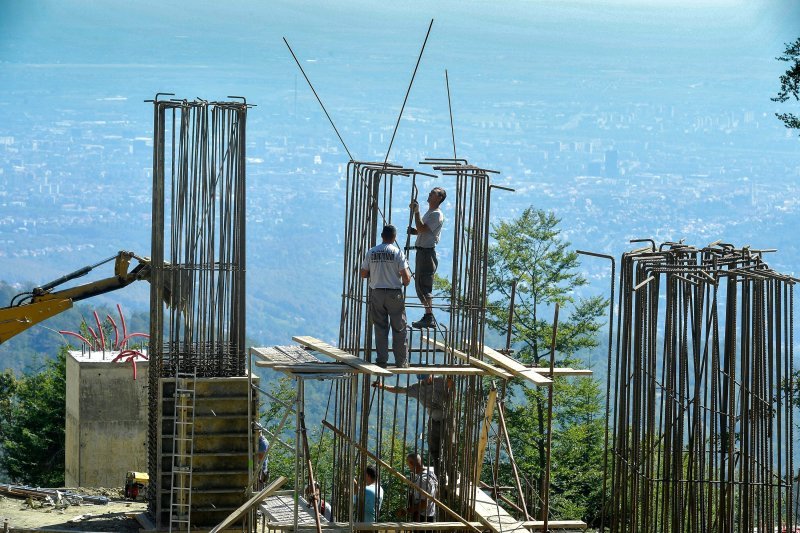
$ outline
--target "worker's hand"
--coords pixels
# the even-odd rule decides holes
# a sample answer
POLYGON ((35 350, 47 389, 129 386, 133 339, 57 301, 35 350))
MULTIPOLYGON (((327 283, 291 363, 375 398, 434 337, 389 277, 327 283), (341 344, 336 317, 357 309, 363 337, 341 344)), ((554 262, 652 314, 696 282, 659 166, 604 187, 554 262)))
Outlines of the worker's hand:
POLYGON ((416 200, 412 200, 409 206, 412 212, 417 213, 419 210, 419 205, 417 201, 416 200))
POLYGON ((418 232, 417 231, 414 227, 409 226, 407 229, 407 233, 411 235, 417 235, 418 232))
POLYGON ((383 386, 381 382, 380 381, 376 381, 372 383, 372 386, 376 388, 380 388, 383 389, 383 386))

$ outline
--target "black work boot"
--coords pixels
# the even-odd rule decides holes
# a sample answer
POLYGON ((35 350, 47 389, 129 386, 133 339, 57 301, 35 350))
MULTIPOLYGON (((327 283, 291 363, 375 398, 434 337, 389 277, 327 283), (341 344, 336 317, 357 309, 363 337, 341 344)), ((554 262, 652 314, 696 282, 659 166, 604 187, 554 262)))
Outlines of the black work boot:
POLYGON ((436 326, 436 322, 432 313, 425 313, 423 317, 418 321, 412 322, 412 327, 421 329, 424 328, 431 328, 436 326))

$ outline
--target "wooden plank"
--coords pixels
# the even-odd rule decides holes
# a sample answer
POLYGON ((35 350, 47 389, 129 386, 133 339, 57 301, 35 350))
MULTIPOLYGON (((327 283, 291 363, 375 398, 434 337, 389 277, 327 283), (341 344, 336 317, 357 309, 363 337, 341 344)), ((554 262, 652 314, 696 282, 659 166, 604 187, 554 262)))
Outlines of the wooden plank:
MULTIPOLYGON (((584 522, 580 520, 548 520, 548 529, 585 529, 589 526, 584 522)), ((544 526, 544 521, 533 520, 522 522, 523 526, 528 529, 542 529, 544 526)))
MULTIPOLYGON (((259 367, 265 367, 273 369, 277 371, 295 373, 365 373, 359 369, 344 364, 328 363, 322 363, 314 364, 310 363, 294 364, 290 364, 262 361, 255 361, 255 365, 259 367)), ((419 374, 448 375, 460 375, 464 376, 485 375, 488 373, 478 368, 466 366, 415 366, 403 368, 389 366, 386 370, 394 375, 419 374)))
MULTIPOLYGON (((553 369, 552 375, 559 377, 566 376, 593 376, 593 370, 583 369, 575 369, 568 367, 557 368, 559 367, 553 369)), ((529 367, 541 375, 546 376, 550 376, 551 374, 549 368, 535 367, 529 367)))
POLYGON ((341 362, 358 369, 368 374, 387 376, 393 375, 388 371, 376 365, 365 361, 357 357, 320 340, 309 336, 295 336, 291 339, 301 344, 341 362))
POLYGON ((395 374, 418 374, 441 375, 459 375, 463 376, 486 375, 487 372, 478 368, 467 366, 414 366, 405 368, 389 367, 388 370, 395 374))
MULTIPOLYGON (((411 522, 399 521, 397 522, 356 522, 352 524, 353 530, 360 531, 464 531, 465 525, 460 522, 411 522)), ((289 531, 287 530, 295 531, 294 522, 267 522, 267 530, 289 531)), ((335 522, 322 525, 323 531, 350 531, 350 523, 342 522, 335 522)), ((296 531, 316 531, 315 526, 310 524, 299 524, 296 531)), ((469 522, 473 527, 480 528, 484 526, 479 522, 469 522)))
POLYGON ((510 379, 512 375, 504 370, 493 366, 485 362, 469 356, 465 353, 450 347, 440 341, 434 341, 425 336, 421 336, 421 340, 442 350, 449 353, 475 367, 485 371, 493 375, 506 379, 510 379))
POLYGON ((273 365, 272 368, 277 371, 295 373, 335 373, 339 374, 346 373, 363 373, 356 369, 346 364, 330 363, 312 363, 290 364, 281 363, 273 365))
POLYGON ((257 366, 263 366, 270 367, 270 365, 283 364, 283 365, 304 364, 310 363, 315 364, 322 364, 323 362, 303 347, 294 345, 288 346, 253 347, 250 349, 251 355, 254 354, 261 360, 256 362, 257 366))
POLYGON ((483 355, 489 359, 498 366, 508 371, 517 376, 527 380, 537 385, 548 385, 552 384, 552 380, 543 376, 535 370, 527 367, 521 363, 509 357, 498 352, 490 347, 483 346, 483 355))
POLYGON ((255 355, 260 359, 264 361, 269 361, 269 357, 267 355, 267 348, 251 347, 250 350, 251 354, 255 355))
POLYGON ((483 523, 492 533, 528 533, 523 524, 512 516, 486 493, 480 489, 475 488, 476 496, 474 507, 475 514, 479 521, 483 523))
POLYGON ((488 441, 490 427, 494 412, 497 394, 497 388, 493 385, 489 393, 483 420, 481 430, 478 446, 476 476, 475 482, 477 483, 481 477, 483 463, 483 459, 488 441))
POLYGON ((235 523, 240 519, 255 506, 277 490, 287 481, 286 477, 281 476, 238 508, 220 523, 209 531, 209 533, 217 533, 227 528, 235 523))

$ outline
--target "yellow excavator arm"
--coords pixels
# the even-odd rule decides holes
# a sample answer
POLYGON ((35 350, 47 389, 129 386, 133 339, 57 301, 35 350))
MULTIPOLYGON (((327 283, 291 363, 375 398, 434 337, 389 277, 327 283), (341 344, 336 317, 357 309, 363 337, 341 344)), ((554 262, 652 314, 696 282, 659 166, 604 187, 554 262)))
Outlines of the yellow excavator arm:
POLYGON ((150 260, 139 256, 131 252, 121 250, 118 254, 93 265, 87 266, 26 293, 15 296, 8 307, 0 308, 0 344, 31 327, 72 307, 73 302, 119 289, 139 280, 150 280, 150 260), (86 275, 95 268, 113 260, 115 261, 114 276, 63 290, 53 291, 54 288, 68 281, 86 275), (129 272, 131 259, 136 259, 139 263, 129 272))

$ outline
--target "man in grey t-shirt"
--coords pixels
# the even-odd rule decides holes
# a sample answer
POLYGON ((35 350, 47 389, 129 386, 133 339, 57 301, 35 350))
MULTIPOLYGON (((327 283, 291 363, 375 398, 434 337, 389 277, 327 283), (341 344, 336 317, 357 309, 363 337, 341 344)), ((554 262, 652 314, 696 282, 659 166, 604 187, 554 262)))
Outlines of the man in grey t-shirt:
POLYGON ((407 261, 403 253, 395 243, 397 229, 391 224, 384 226, 381 234, 382 243, 370 249, 362 263, 360 273, 362 278, 369 278, 369 315, 374 327, 377 358, 376 364, 385 368, 388 361, 388 338, 390 325, 392 332, 392 343, 395 362, 398 367, 408 367, 405 304, 402 288, 410 283, 410 274, 407 261))
POLYGON ((435 326, 432 304, 432 294, 434 277, 438 266, 438 258, 436 253, 435 246, 438 242, 444 220, 443 213, 439 208, 446 198, 446 191, 440 187, 436 187, 430 191, 427 201, 429 209, 424 216, 420 216, 418 202, 415 200, 411 202, 410 207, 414 214, 414 227, 409 227, 407 232, 417 236, 415 244, 416 253, 415 274, 415 286, 416 292, 425 309, 425 313, 421 320, 411 323, 414 328, 429 328, 435 326))
MULTIPOLYGON (((406 463, 411 473, 414 484, 421 489, 435 498, 438 498, 438 480, 436 474, 432 468, 423 464, 421 456, 415 453, 409 453, 406 458, 406 463)), ((436 522, 436 506, 435 502, 419 490, 415 490, 412 494, 407 508, 405 514, 413 520, 423 522, 436 522)))

